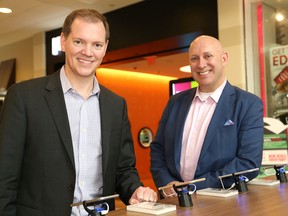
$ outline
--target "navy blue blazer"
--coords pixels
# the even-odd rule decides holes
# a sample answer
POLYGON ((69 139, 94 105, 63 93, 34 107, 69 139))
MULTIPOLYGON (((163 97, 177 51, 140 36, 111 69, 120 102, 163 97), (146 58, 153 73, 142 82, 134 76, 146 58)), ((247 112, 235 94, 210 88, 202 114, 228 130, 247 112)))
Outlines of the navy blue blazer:
MULTIPOLYGON (((202 182, 196 183, 197 189, 209 187, 221 187, 221 183, 218 176, 260 167, 262 159, 264 126, 263 119, 263 105, 261 100, 257 96, 233 86, 228 81, 217 105, 206 134, 196 170, 194 179, 207 178, 202 182), (224 124, 230 120, 235 124, 224 124)), ((151 144, 151 165, 150 170, 152 174, 155 185, 158 187, 164 186, 171 181, 183 181, 180 175, 180 161, 182 138, 185 120, 196 92, 196 88, 176 94, 169 99, 168 103, 163 113, 155 138, 151 144)), ((235 180, 232 178, 224 178, 225 187, 230 187, 235 180)), ((258 171, 245 174, 249 179, 256 178, 258 171)))

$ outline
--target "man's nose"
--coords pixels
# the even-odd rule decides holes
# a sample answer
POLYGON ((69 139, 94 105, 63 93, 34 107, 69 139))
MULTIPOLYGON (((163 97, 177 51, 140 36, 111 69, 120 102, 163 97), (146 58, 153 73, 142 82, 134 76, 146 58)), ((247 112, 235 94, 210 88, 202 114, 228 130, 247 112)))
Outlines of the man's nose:
POLYGON ((207 60, 203 58, 200 58, 199 61, 198 67, 201 68, 205 68, 207 65, 207 60))
POLYGON ((92 54, 92 46, 90 45, 85 45, 83 48, 82 53, 86 55, 87 56, 91 56, 92 54))

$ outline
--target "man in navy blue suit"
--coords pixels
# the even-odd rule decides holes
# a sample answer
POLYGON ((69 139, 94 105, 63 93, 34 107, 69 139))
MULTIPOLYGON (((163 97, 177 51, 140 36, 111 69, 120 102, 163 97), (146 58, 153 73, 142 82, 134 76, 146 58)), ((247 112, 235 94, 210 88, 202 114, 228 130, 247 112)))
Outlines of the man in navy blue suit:
MULTIPOLYGON (((202 35, 195 39, 191 44, 189 50, 189 58, 192 76, 200 85, 196 88, 179 93, 171 97, 163 113, 156 136, 151 145, 151 165, 150 169, 156 186, 159 187, 200 178, 204 178, 207 180, 196 183, 197 189, 209 187, 220 188, 221 183, 218 177, 222 175, 243 171, 260 167, 262 159, 264 125, 263 120, 263 105, 261 100, 257 96, 231 85, 227 80, 224 72, 228 59, 228 55, 224 50, 220 42, 215 38, 210 36, 202 35)), ((223 179, 224 187, 230 187, 234 182, 233 177, 223 179)), ((174 196, 175 192, 173 188, 165 190, 164 196, 174 196)), ((257 177, 258 171, 245 174, 250 180, 257 177)))

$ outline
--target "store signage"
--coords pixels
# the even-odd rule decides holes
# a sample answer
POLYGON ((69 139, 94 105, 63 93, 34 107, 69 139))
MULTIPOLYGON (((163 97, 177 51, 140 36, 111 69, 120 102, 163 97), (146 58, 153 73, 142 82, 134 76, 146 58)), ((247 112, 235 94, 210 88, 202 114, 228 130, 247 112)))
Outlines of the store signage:
POLYGON ((274 47, 270 49, 270 64, 272 79, 275 83, 272 83, 273 86, 277 85, 280 91, 279 86, 283 85, 283 83, 287 82, 288 78, 288 45, 284 46, 282 46, 274 47))

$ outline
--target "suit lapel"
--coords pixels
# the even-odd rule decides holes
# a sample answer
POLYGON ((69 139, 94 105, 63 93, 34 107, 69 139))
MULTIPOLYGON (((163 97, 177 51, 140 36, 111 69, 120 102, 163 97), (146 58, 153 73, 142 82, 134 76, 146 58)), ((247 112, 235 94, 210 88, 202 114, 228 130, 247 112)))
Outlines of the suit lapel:
POLYGON ((176 137, 178 137, 177 143, 178 142, 182 143, 182 139, 184 127, 183 121, 185 124, 186 119, 192 103, 192 101, 195 96, 196 92, 196 88, 194 89, 193 89, 189 92, 182 101, 182 103, 180 107, 179 112, 177 109, 177 113, 174 114, 178 115, 178 117, 176 121, 177 121, 175 125, 183 125, 180 127, 176 127, 176 137))
POLYGON ((176 102, 171 109, 171 111, 169 119, 173 119, 173 123, 169 122, 169 130, 167 130, 173 132, 175 131, 173 138, 174 140, 167 141, 167 146, 171 146, 173 148, 167 148, 167 154, 171 156, 169 158, 167 161, 169 167, 174 167, 173 171, 175 175, 179 176, 180 179, 181 177, 179 172, 180 168, 181 152, 182 145, 182 141, 184 126, 185 121, 190 108, 191 104, 196 92, 196 89, 191 89, 181 100, 176 102), (175 107, 180 107, 178 108, 173 108, 175 107))
POLYGON ((106 94, 105 89, 100 86, 101 90, 100 91, 100 95, 99 102, 100 106, 101 126, 102 151, 103 157, 102 156, 103 167, 104 177, 105 175, 105 171, 107 170, 109 154, 110 150, 110 144, 109 146, 110 140, 110 131, 112 127, 111 124, 111 112, 112 112, 110 108, 111 106, 112 105, 108 103, 107 98, 105 95, 106 94))
POLYGON ((218 132, 217 128, 219 128, 224 125, 226 117, 230 112, 231 108, 232 108, 235 100, 235 93, 233 88, 228 81, 219 100, 212 118, 208 128, 206 134, 201 152, 206 152, 207 149, 211 143, 216 133, 218 132))
POLYGON ((53 117, 61 138, 68 154, 71 161, 74 167, 75 167, 74 157, 73 152, 73 148, 71 135, 68 117, 64 98, 63 91, 61 85, 59 72, 54 73, 49 79, 46 89, 47 90, 44 96, 46 99, 48 105, 53 117))

